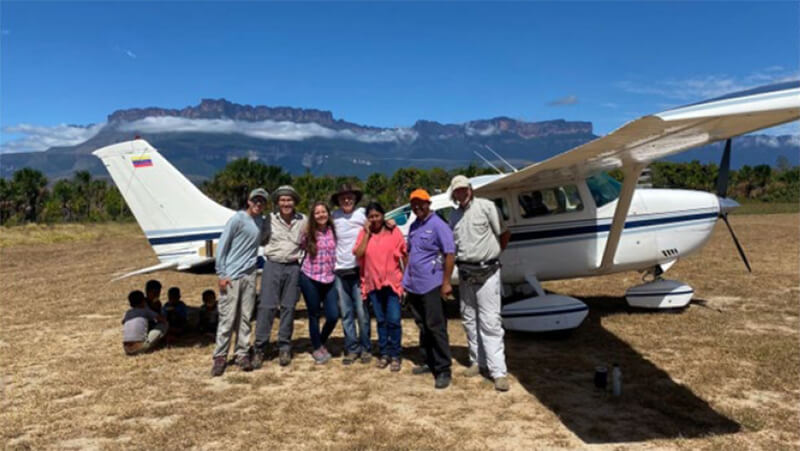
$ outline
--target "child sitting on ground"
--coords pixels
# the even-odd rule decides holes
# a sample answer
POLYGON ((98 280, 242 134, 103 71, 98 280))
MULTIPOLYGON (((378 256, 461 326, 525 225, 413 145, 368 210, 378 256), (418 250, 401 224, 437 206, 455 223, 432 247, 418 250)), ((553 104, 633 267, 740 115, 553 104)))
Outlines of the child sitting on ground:
POLYGON ((186 327, 187 321, 187 308, 185 303, 181 301, 181 293, 179 287, 171 287, 168 291, 168 300, 162 309, 162 314, 166 319, 169 326, 169 338, 177 337, 183 333, 186 327))
POLYGON ((211 335, 216 335, 218 320, 217 300, 215 291, 210 289, 202 292, 202 302, 203 304, 200 308, 199 331, 203 333, 211 335))
POLYGON ((123 327, 123 347, 127 355, 134 355, 146 352, 152 350, 168 330, 168 326, 164 318, 151 310, 147 307, 146 300, 144 293, 138 289, 129 293, 128 298, 130 308, 125 314, 122 321, 123 327))

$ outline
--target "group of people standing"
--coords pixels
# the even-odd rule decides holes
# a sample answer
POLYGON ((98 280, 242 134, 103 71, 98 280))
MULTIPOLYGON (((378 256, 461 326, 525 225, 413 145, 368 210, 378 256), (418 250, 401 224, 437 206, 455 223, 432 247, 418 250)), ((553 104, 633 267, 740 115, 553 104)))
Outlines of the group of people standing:
POLYGON ((443 299, 452 295, 451 276, 455 267, 459 270, 462 315, 468 343, 471 366, 464 372, 466 376, 484 375, 493 379, 497 390, 508 391, 500 309, 501 286, 499 257, 510 236, 493 202, 474 197, 467 177, 455 176, 451 183, 452 199, 459 205, 447 223, 430 209, 432 197, 422 188, 410 193, 411 208, 415 216, 406 240, 393 220, 386 220, 382 205, 372 202, 364 208, 356 207, 364 194, 356 187, 346 183, 329 199, 336 208, 332 213, 325 201, 314 202, 307 217, 295 209, 300 197, 290 185, 280 186, 271 196, 261 187, 250 192, 247 209, 236 213, 226 224, 216 252, 216 270, 219 277, 219 321, 211 376, 221 376, 226 368, 232 332, 237 331, 235 363, 246 372, 263 366, 273 323, 279 317, 277 344, 279 365, 285 366, 291 363, 295 307, 301 291, 307 307, 312 356, 317 364, 327 363, 332 357, 325 344, 340 317, 345 337, 342 364, 372 361, 369 310, 364 302, 370 302, 377 322, 379 355, 376 366, 401 371, 402 327, 401 314, 404 297, 418 326, 422 363, 411 370, 413 374, 433 374, 435 388, 446 388, 451 382, 451 357, 443 299), (263 245, 265 258, 257 311, 255 307, 258 250, 263 245), (251 314, 256 311, 255 345, 250 350, 251 314), (274 211, 262 217, 269 198, 274 211), (326 319, 320 330, 322 316, 326 319))

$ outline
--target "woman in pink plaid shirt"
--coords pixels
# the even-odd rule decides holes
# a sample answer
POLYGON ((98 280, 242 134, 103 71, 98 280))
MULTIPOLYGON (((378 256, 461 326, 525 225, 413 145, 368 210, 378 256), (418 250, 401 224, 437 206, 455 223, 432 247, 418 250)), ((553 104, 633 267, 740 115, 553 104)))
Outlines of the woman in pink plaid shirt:
POLYGON ((305 248, 306 254, 302 264, 299 282, 306 304, 308 313, 309 334, 313 349, 312 356, 317 364, 323 364, 331 359, 331 355, 324 345, 335 327, 339 317, 338 300, 337 292, 334 287, 334 267, 336 260, 336 237, 329 209, 326 203, 317 200, 313 205, 309 214, 310 218, 301 240, 301 245, 305 248), (322 306, 325 313, 325 323, 320 333, 319 321, 322 306))

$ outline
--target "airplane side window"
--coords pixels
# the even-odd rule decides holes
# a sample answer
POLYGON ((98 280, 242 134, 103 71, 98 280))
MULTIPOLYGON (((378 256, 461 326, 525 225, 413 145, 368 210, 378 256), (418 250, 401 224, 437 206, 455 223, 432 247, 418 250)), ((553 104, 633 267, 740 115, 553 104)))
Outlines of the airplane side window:
POLYGON ((598 173, 586 179, 587 186, 598 208, 617 199, 621 190, 621 183, 606 173, 598 173))
POLYGON ((518 198, 521 209, 521 216, 524 218, 529 218, 564 213, 568 213, 583 210, 583 205, 576 185, 566 185, 520 194, 518 198))
POLYGON ((501 214, 504 221, 509 221, 509 216, 508 205, 505 198, 496 198, 492 200, 496 206, 501 214))

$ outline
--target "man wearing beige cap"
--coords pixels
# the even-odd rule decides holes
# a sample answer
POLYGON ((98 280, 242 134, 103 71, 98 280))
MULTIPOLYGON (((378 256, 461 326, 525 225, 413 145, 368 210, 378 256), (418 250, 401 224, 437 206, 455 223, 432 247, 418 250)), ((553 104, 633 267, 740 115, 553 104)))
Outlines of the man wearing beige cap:
POLYGON ((249 371, 253 369, 249 355, 249 340, 251 329, 251 316, 255 303, 258 248, 262 240, 263 220, 262 214, 267 202, 268 194, 266 190, 259 188, 252 190, 248 198, 248 208, 233 215, 227 222, 218 242, 215 267, 219 280, 220 299, 218 303, 219 319, 216 338, 216 345, 213 358, 212 377, 221 376, 225 370, 232 332, 237 330, 237 338, 235 347, 236 361, 243 371, 249 371))
POLYGON ((279 362, 282 367, 291 363, 291 340, 293 331, 295 308, 300 296, 299 285, 300 264, 303 256, 301 245, 301 234, 306 226, 306 216, 296 211, 296 206, 301 200, 294 188, 288 185, 282 185, 272 195, 272 201, 277 210, 269 215, 270 227, 270 236, 264 250, 265 261, 262 273, 262 280, 255 335, 253 365, 256 369, 261 367, 275 317, 279 314, 280 318, 277 343, 279 352, 279 362))
POLYGON ((476 376, 483 371, 488 372, 494 381, 496 391, 507 391, 509 387, 505 360, 501 312, 501 285, 499 256, 507 245, 510 237, 510 232, 505 226, 495 204, 487 199, 474 197, 469 179, 462 175, 457 175, 451 181, 450 190, 452 198, 459 206, 450 216, 449 223, 452 229, 456 246, 456 263, 458 270, 462 320, 467 337, 471 365, 464 373, 466 377, 476 376))

